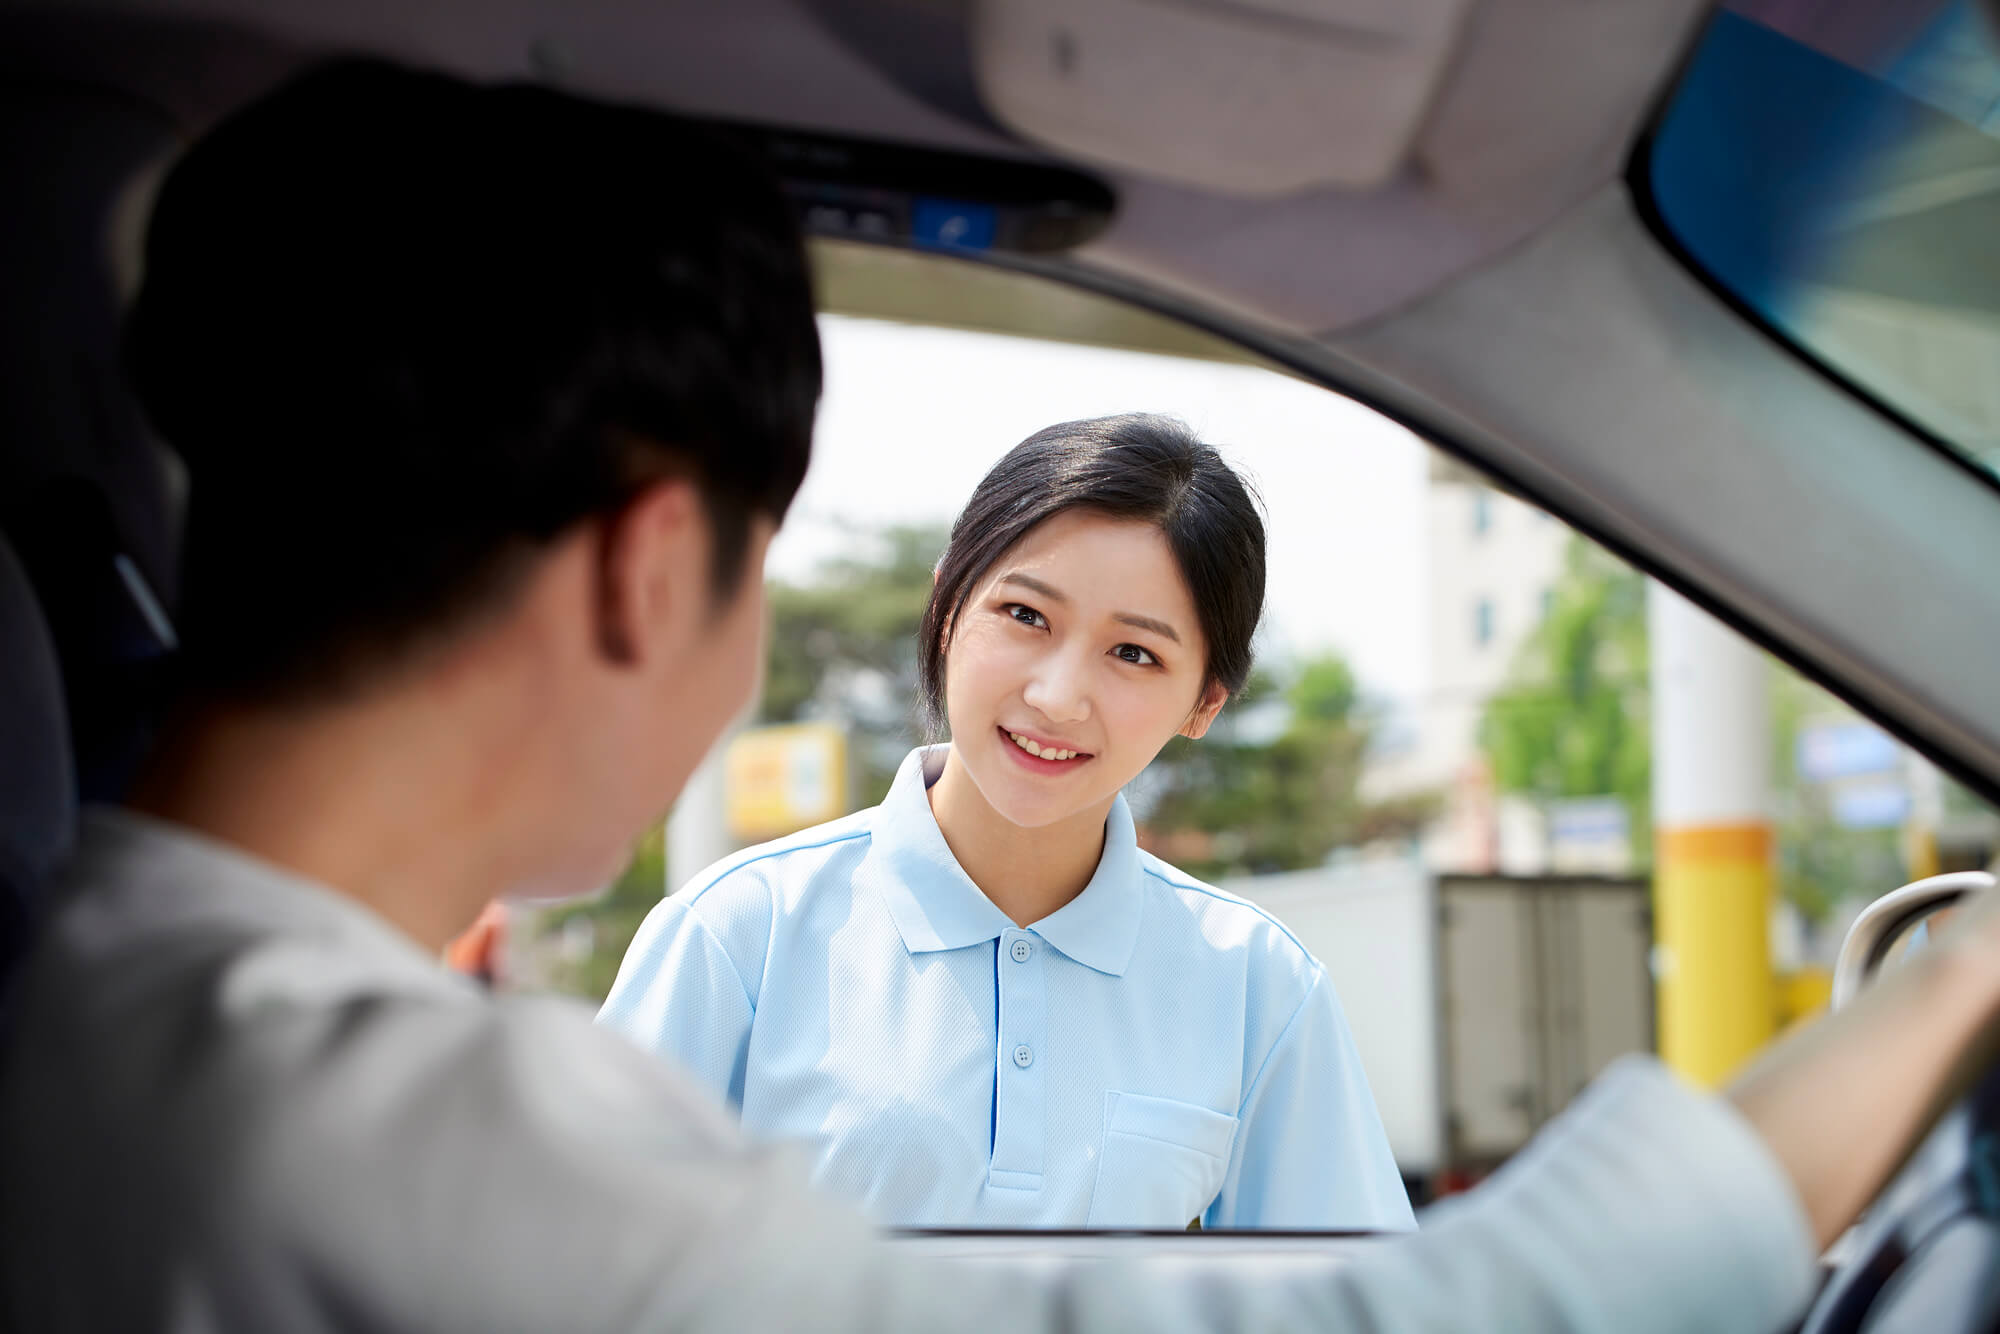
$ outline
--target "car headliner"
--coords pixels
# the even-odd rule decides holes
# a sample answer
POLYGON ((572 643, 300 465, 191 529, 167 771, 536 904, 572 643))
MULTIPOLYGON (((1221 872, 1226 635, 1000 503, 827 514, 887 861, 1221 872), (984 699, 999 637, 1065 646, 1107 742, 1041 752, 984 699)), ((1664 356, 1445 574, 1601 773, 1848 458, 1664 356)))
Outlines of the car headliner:
MULTIPOLYGON (((1674 584, 1921 746, 1991 796, 2000 789, 2000 581, 1989 576, 2000 541, 1995 489, 1768 335, 1690 273, 1651 230, 1627 168, 1705 10, 1689 0, 1478 0, 1400 170, 1377 189, 1320 189, 1274 199, 1230 198, 1091 162, 1120 198, 1112 226, 1071 255, 995 262, 1101 291, 1196 324, 1381 409, 1674 584)), ((114 89, 184 135, 314 53, 359 49, 484 77, 538 77, 578 91, 687 111, 1005 156, 1060 160, 983 115, 967 69, 965 0, 674 0, 124 0, 86 12, 0 3, 0 65, 14 73, 114 89)))

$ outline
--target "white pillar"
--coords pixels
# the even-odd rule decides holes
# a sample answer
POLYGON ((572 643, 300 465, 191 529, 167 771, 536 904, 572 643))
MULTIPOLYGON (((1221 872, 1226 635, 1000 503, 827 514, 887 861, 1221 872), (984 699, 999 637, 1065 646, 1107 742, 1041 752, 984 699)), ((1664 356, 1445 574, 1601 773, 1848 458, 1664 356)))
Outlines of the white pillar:
POLYGON ((1652 686, 1652 790, 1655 827, 1677 828, 1768 822, 1770 817, 1770 764, 1772 740, 1767 662, 1758 650, 1694 604, 1657 582, 1648 581, 1648 621, 1652 686))

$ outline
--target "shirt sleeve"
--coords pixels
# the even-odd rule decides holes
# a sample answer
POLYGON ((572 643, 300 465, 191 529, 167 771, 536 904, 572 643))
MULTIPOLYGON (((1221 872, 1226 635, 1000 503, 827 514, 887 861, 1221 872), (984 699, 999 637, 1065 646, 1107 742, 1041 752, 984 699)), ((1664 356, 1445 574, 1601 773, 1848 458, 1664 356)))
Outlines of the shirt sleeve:
POLYGON ((1630 1057, 1616 1065, 1483 1187, 1426 1212, 1422 1232, 1373 1244, 1338 1275, 1315 1310, 1326 1329, 1425 1334, 1450 1330, 1621 1331, 1625 1334, 1666 1334, 1670 1331, 1768 1331, 1790 1327, 1802 1314, 1815 1282, 1816 1245, 1794 1187, 1756 1133, 1727 1102, 1687 1087, 1650 1058, 1630 1057))
POLYGON ((637 931, 596 1022, 622 1034, 644 1049, 675 1062, 718 1097, 741 1108, 749 1044, 755 1013, 755 997, 721 939, 680 895, 657 904, 637 931))
POLYGON ((1271 1228, 1409 1229, 1416 1222, 1353 1040, 1331 985, 1321 969, 1257 1073, 1238 1113, 1239 1123, 1223 1187, 1202 1220, 1206 1227, 1271 1228))
MULTIPOLYGON (((227 1253, 239 1265, 250 1252, 308 1258, 294 1293, 337 1299, 352 1323, 382 1329, 560 1328, 582 1332, 672 1329, 698 1334, 803 1328, 842 1334, 1148 1329, 1160 1333, 1434 1334, 1463 1331, 1767 1334, 1796 1318, 1810 1294, 1814 1252, 1795 1194, 1759 1140, 1726 1104, 1691 1091, 1645 1061, 1617 1070, 1507 1169, 1421 1231, 1274 1268, 1218 1256, 1109 1261, 1063 1255, 1060 1245, 1017 1263, 923 1258, 882 1239, 854 1213, 805 1189, 797 1162, 748 1145, 667 1068, 517 1007, 506 1022, 392 1033, 398 1022, 378 1012, 367 1051, 325 1066, 284 1126, 304 1139, 279 1138, 252 1177, 271 1205, 227 1253), (384 1079, 421 1096, 383 1099, 384 1079)), ((262 1321, 242 1328, 327 1328, 326 1323, 262 1321)))

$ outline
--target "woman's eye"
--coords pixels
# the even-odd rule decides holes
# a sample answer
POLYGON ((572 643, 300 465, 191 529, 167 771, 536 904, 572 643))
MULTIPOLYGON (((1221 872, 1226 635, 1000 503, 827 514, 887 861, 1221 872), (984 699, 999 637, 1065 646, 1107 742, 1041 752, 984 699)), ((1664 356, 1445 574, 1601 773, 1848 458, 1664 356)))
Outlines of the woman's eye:
POLYGON ((1038 611, 1021 604, 1009 604, 1005 609, 1010 616, 1021 624, 1034 628, 1045 628, 1047 623, 1044 617, 1038 611))
POLYGON ((1158 661, 1151 652, 1135 644, 1120 644, 1111 651, 1123 661, 1135 665, 1154 665, 1158 661))

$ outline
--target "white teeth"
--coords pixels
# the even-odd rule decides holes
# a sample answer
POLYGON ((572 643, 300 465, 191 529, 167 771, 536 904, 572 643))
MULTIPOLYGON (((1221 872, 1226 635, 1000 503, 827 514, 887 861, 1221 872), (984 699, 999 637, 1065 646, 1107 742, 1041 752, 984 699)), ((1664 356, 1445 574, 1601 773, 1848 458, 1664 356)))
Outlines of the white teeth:
POLYGON ((1011 733, 1006 733, 1018 747, 1037 757, 1054 760, 1068 760, 1077 758, 1080 752, 1053 748, 1044 748, 1037 742, 1023 735, 1011 733))

